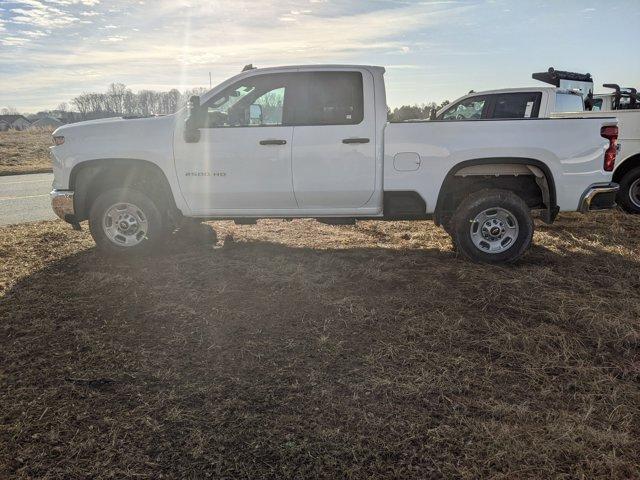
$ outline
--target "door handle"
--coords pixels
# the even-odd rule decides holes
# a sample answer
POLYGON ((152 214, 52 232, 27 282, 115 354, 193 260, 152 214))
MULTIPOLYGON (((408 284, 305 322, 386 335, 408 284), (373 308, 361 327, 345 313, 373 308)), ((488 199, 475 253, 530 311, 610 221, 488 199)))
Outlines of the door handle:
POLYGON ((371 142, 369 138, 347 138, 342 140, 342 143, 347 144, 362 144, 371 142))
POLYGON ((269 140, 263 140, 259 141, 259 144, 262 145, 284 145, 287 143, 286 140, 283 140, 271 139, 269 140))

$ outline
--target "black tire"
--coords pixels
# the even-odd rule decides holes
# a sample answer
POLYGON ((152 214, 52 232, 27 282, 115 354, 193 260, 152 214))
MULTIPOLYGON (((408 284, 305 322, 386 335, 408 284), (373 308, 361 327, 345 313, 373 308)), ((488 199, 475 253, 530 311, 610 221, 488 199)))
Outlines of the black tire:
POLYGON ((89 215, 89 224, 90 232, 99 250, 104 253, 117 256, 136 256, 149 253, 164 242, 164 238, 170 230, 165 219, 153 200, 146 194, 140 191, 127 188, 116 188, 101 193, 92 204, 89 215), (105 217, 107 211, 118 204, 129 204, 136 207, 139 216, 146 224, 145 231, 139 230, 140 237, 137 244, 128 246, 111 239, 106 230, 105 217))
MULTIPOLYGON (((534 228, 533 220, 529 208, 523 200, 511 191, 495 189, 483 189, 469 195, 458 207, 451 222, 454 232, 452 239, 456 242, 458 252, 473 261, 488 263, 509 263, 518 260, 530 247, 532 240, 534 228), (499 247, 505 249, 495 253, 490 253, 474 243, 471 231, 475 228, 475 238, 482 234, 481 229, 482 225, 478 225, 475 221, 478 216, 484 212, 491 213, 491 209, 500 209, 508 213, 506 223, 508 227, 512 221, 517 227, 517 233, 513 234, 515 238, 511 238, 508 234, 502 238, 506 245, 499 247), (514 218, 517 223, 513 222, 514 218)), ((489 241, 483 244, 489 246, 489 241)))
POLYGON ((626 212, 634 214, 640 214, 640 167, 636 167, 625 174, 620 181, 620 189, 617 198, 618 203, 626 212))

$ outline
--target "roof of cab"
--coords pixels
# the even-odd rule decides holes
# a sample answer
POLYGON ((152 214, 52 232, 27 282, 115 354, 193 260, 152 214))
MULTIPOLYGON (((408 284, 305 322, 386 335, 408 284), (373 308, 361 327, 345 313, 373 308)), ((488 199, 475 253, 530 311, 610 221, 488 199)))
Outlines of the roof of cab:
POLYGON ((366 65, 344 64, 303 64, 301 65, 292 65, 268 67, 254 67, 251 71, 261 71, 259 72, 284 70, 303 69, 307 70, 310 69, 365 69, 375 71, 380 71, 385 72, 385 68, 381 66, 366 65))
POLYGON ((563 89, 551 86, 535 86, 531 87, 505 88, 501 89, 487 90, 475 92, 471 92, 459 98, 463 98, 468 96, 487 95, 491 94, 510 93, 533 92, 542 92, 546 91, 548 92, 555 91, 563 93, 569 93, 572 91, 565 89, 563 89))

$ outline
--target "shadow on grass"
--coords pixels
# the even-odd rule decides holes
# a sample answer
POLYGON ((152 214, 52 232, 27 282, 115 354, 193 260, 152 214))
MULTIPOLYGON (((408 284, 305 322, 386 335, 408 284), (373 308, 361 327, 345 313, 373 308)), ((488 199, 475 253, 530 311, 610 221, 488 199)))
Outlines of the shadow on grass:
POLYGON ((637 260, 607 250, 571 251, 537 245, 523 262, 513 267, 490 267, 457 260, 453 252, 434 249, 347 248, 343 249, 296 248, 264 241, 225 242, 219 249, 177 238, 161 256, 125 262, 101 258, 91 249, 63 258, 19 281, 0 302, 2 383, 0 473, 8 477, 187 478, 306 478, 547 476, 633 477, 637 471, 639 379, 638 362, 640 303, 637 260))

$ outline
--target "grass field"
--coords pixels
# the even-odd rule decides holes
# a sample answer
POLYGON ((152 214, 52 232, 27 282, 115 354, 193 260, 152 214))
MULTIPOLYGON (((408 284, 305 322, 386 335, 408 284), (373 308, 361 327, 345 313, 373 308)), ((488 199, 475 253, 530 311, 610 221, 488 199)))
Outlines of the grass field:
POLYGON ((17 131, 12 130, 4 132, 0 132, 0 175, 8 175, 34 173, 43 173, 52 171, 51 161, 49 155, 49 148, 52 144, 51 137, 51 131, 47 130, 35 130, 17 131))
POLYGON ((332 227, 309 221, 263 221, 254 227, 222 222, 214 224, 220 239, 216 246, 178 233, 160 257, 124 262, 98 257, 88 234, 55 222, 0 228, 0 478, 234 478, 640 478, 640 218, 610 213, 585 217, 566 215, 554 227, 538 226, 533 250, 515 267, 495 267, 472 264, 457 258, 443 232, 428 222, 363 222, 354 227, 332 227))

